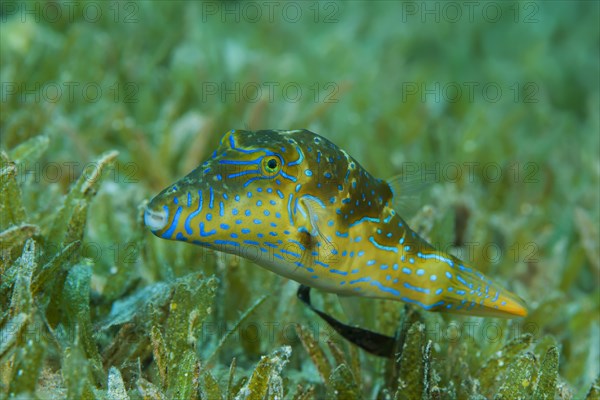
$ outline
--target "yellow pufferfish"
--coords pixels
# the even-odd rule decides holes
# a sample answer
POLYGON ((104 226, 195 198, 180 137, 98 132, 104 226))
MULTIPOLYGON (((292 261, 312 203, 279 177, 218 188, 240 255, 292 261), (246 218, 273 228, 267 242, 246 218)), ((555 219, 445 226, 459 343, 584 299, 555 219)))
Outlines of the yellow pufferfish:
POLYGON ((374 177, 347 153, 325 138, 307 130, 263 130, 255 131, 231 130, 224 135, 211 158, 151 200, 145 212, 145 223, 155 235, 165 239, 183 241, 246 258, 265 268, 310 287, 344 296, 360 296, 396 300, 414 304, 426 310, 499 317, 522 317, 528 315, 524 301, 452 255, 437 250, 413 231, 393 207, 394 189, 385 181, 374 177))

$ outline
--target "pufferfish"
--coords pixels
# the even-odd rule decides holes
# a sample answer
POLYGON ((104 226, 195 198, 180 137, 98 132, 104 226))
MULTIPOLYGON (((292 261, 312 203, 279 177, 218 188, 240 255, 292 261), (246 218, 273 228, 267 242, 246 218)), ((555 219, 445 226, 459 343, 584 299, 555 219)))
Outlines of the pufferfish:
POLYGON ((243 257, 273 272, 312 288, 345 296, 360 296, 401 301, 419 306, 426 310, 499 317, 522 317, 528 315, 524 301, 454 256, 437 250, 410 228, 394 207, 394 187, 385 181, 374 177, 346 152, 325 138, 307 130, 263 130, 255 131, 231 130, 225 134, 211 157, 186 176, 165 189, 150 201, 145 212, 145 223, 156 236, 164 239, 182 241, 243 257))

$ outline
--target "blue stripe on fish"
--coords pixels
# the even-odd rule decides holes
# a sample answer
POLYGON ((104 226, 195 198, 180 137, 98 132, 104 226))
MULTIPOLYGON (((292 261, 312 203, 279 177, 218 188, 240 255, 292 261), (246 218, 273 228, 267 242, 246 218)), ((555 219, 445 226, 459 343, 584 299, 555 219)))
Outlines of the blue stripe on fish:
POLYGON ((179 206, 176 211, 172 222, 170 226, 167 230, 163 235, 164 238, 170 238, 177 227, 180 216, 182 211, 182 207, 180 206, 179 206))

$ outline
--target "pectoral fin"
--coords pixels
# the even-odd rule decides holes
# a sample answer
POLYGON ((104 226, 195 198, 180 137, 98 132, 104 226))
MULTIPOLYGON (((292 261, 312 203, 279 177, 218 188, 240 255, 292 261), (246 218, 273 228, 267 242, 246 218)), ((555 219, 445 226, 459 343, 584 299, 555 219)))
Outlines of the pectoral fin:
POLYGON ((320 227, 321 224, 325 223, 327 216, 327 211, 322 203, 311 196, 304 196, 299 199, 300 212, 304 214, 308 220, 311 228, 309 233, 315 241, 315 247, 318 247, 319 257, 323 260, 331 260, 337 253, 336 245, 325 235, 320 227), (316 242, 320 243, 316 246, 316 242))

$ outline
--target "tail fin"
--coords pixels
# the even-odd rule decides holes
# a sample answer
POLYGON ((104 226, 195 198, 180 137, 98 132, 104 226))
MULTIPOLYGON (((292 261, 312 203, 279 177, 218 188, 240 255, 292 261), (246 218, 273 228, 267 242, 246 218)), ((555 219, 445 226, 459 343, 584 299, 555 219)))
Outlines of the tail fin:
POLYGON ((458 259, 454 259, 453 268, 446 264, 444 274, 447 279, 447 286, 440 295, 440 300, 443 300, 443 304, 439 309, 447 312, 462 313, 472 315, 510 318, 517 317, 524 317, 528 314, 525 302, 518 296, 495 283, 478 271, 463 265, 458 259))

